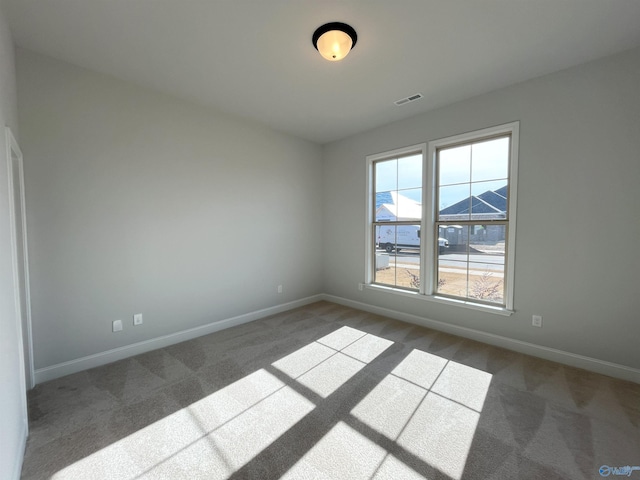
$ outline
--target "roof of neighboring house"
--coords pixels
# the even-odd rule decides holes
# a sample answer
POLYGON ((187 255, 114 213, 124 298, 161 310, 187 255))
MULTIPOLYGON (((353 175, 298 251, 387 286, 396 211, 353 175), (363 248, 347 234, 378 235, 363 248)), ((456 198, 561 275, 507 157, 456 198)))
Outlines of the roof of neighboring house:
MULTIPOLYGON (((494 191, 489 190, 479 195, 469 197, 445 208, 440 211, 440 215, 469 215, 470 211, 475 214, 503 216, 507 209, 507 197, 508 185, 494 191)), ((410 220, 422 218, 421 203, 411 199, 395 191, 376 193, 376 220, 410 220)))
POLYGON ((493 214, 498 215, 504 215, 507 209, 507 185, 494 191, 489 190, 479 195, 469 197, 441 210, 439 215, 470 215, 468 213, 489 215, 493 214))
POLYGON ((506 185, 501 188, 497 190, 494 191, 494 194, 495 193, 502 196, 502 197, 507 198, 508 190, 508 185, 506 185))
POLYGON ((478 196, 478 198, 486 202, 493 207, 501 211, 506 211, 507 207, 507 201, 506 197, 496 192, 492 191, 487 191, 478 196))
POLYGON ((413 220, 420 219, 422 215, 422 207, 420 203, 396 192, 396 191, 376 193, 376 220, 387 220, 391 221, 398 220, 413 220))
POLYGON ((392 204, 393 202, 393 198, 391 194, 391 192, 380 192, 376 193, 376 211, 381 205, 386 204, 392 204))

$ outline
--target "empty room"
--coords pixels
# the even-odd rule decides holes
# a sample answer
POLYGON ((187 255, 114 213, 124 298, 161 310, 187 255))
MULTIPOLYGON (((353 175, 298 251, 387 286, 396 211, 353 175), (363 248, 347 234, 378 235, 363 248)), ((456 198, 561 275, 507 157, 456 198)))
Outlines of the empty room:
POLYGON ((640 255, 633 251, 640 239, 640 8, 638 0, 365 0, 316 2, 309 0, 0 0, 0 347, 1 479, 426 479, 435 480, 640 478, 640 255))

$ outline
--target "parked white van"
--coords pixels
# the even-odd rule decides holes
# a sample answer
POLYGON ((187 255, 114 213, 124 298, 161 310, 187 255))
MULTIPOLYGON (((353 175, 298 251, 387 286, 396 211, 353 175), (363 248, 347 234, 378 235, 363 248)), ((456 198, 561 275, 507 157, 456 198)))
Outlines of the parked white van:
MULTIPOLYGON (((389 253, 395 250, 397 254, 402 249, 418 249, 420 246, 420 226, 414 225, 380 225, 378 228, 378 234, 377 239, 378 247, 384 249, 389 253)), ((439 253, 443 253, 449 246, 449 241, 442 237, 438 238, 439 253)))

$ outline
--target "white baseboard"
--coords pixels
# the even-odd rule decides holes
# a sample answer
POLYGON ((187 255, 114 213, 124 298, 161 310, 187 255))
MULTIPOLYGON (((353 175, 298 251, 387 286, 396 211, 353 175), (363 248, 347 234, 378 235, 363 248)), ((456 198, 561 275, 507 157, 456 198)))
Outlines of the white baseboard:
POLYGON ((319 294, 294 301, 251 312, 245 314, 163 336, 110 350, 35 370, 34 374, 35 384, 41 383, 71 374, 117 361, 129 357, 189 340, 225 329, 316 302, 324 299, 324 295, 319 294))
POLYGON ((601 360, 530 343, 447 323, 368 304, 324 293, 323 300, 407 322, 478 341, 503 348, 525 354, 602 374, 640 384, 640 370, 627 366, 601 360))
POLYGON ((368 304, 328 294, 319 294, 298 300, 237 316, 179 332, 54 365, 36 370, 34 377, 36 384, 88 369, 103 365, 132 356, 192 339, 218 331, 306 305, 317 301, 324 300, 426 327, 529 355, 633 382, 640 384, 640 370, 630 367, 518 340, 473 329, 368 304))

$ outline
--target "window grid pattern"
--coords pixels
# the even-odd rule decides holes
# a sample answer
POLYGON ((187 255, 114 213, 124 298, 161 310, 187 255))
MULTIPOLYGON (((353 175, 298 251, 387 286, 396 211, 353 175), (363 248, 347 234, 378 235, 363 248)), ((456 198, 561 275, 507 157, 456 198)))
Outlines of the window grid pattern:
POLYGON ((366 268, 365 285, 391 287, 390 291, 401 295, 505 315, 513 314, 514 273, 519 126, 518 121, 461 134, 367 157, 367 207, 366 268), (409 169, 411 156, 417 168, 409 169))
POLYGON ((373 257, 374 275, 373 281, 378 284, 417 291, 420 287, 420 251, 421 223, 423 214, 422 199, 422 175, 423 155, 419 152, 399 157, 379 160, 373 163, 373 185, 374 183, 372 230, 373 257))
POLYGON ((506 286, 505 277, 507 269, 505 252, 508 248, 509 208, 509 182, 511 134, 475 140, 462 144, 443 147, 436 150, 436 219, 434 227, 438 237, 445 237, 451 246, 446 253, 439 251, 436 257, 436 282, 435 289, 438 295, 460 299, 471 299, 476 302, 505 306, 506 286))

